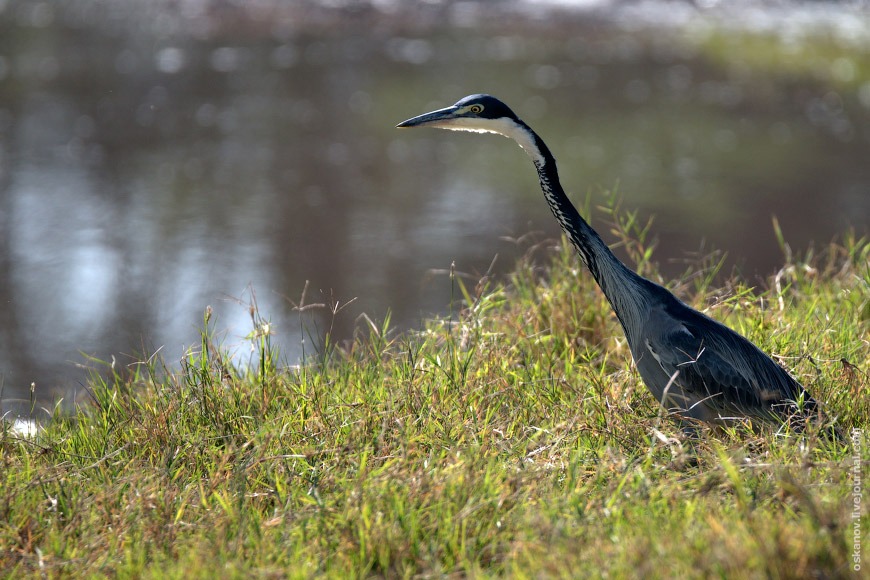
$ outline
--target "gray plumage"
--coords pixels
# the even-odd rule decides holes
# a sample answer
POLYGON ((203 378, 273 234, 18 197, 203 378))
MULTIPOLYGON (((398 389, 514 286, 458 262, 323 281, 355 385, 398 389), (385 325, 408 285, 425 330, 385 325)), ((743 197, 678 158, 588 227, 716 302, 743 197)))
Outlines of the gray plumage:
POLYGON ((415 117, 399 124, 399 128, 426 126, 449 129, 498 133, 513 139, 531 156, 538 173, 542 191, 555 217, 607 298, 622 327, 639 373, 654 397, 668 410, 686 418, 721 424, 749 417, 786 420, 798 413, 807 417, 817 410, 815 401, 799 383, 760 349, 731 329, 684 304, 665 288, 638 275, 620 262, 570 202, 561 186, 554 157, 539 136, 502 102, 490 95, 470 95, 452 106, 415 117))

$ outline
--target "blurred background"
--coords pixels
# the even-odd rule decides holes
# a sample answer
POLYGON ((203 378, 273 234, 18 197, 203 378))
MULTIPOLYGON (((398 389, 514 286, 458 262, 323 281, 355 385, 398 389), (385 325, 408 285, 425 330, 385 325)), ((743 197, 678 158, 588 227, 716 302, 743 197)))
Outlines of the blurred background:
POLYGON ((598 204, 617 183, 624 207, 655 218, 656 259, 671 276, 684 271, 686 261, 715 249, 728 253, 727 265, 754 283, 775 271, 783 260, 770 222, 775 214, 794 251, 828 243, 851 227, 866 235, 870 221, 870 8, 863 2, 575 1, 428 1, 128 0, 0 1, 0 371, 2 412, 28 406, 32 389, 40 405, 81 397, 89 356, 126 366, 157 350, 171 366, 198 340, 206 306, 212 306, 226 345, 240 344, 251 329, 252 292, 288 365, 300 361, 304 336, 295 306, 308 283, 306 302, 351 303, 334 318, 314 313, 304 324, 316 332, 332 325, 335 340, 349 339, 362 313, 403 330, 418 328, 424 318, 449 312, 451 286, 446 269, 482 275, 498 254, 495 271, 504 275, 525 247, 511 240, 533 231, 539 239, 559 236, 526 154, 503 138, 432 131, 396 131, 395 123, 480 91, 498 95, 543 136, 559 160, 563 182, 576 203, 598 204))

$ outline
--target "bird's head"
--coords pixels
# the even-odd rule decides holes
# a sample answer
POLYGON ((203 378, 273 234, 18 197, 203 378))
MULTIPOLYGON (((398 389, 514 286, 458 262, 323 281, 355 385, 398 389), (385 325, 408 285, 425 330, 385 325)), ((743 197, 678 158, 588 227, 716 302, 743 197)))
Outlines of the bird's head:
POLYGON ((430 127, 453 130, 496 133, 514 139, 534 158, 539 157, 539 148, 536 142, 536 137, 529 127, 505 104, 495 97, 484 94, 476 94, 465 97, 451 106, 414 117, 398 124, 396 128, 430 127))
POLYGON ((411 118, 397 125, 398 128, 422 127, 423 126, 454 130, 503 133, 502 129, 505 124, 517 124, 519 120, 516 114, 506 105, 496 98, 489 95, 478 94, 465 97, 452 106, 440 109, 411 118))

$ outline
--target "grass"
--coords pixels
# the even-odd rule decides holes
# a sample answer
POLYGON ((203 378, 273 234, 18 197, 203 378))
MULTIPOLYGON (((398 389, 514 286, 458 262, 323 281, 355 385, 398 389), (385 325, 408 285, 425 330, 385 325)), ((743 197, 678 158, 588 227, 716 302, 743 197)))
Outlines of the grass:
POLYGON ((742 69, 743 73, 772 76, 784 79, 813 79, 840 91, 845 99, 859 98, 858 93, 862 84, 870 77, 870 54, 864 39, 851 38, 846 34, 837 35, 821 27, 815 28, 807 27, 804 31, 790 30, 753 34, 719 31, 700 32, 696 30, 688 32, 687 37, 698 45, 711 61, 735 72, 742 69))
MULTIPOLYGON (((870 543, 863 541, 862 570, 853 571, 853 525, 857 520, 866 539, 870 500, 854 495, 855 476, 867 477, 870 448, 863 437, 841 447, 809 433, 801 438, 735 428, 685 440, 678 425, 663 415, 633 369, 627 346, 604 298, 565 243, 532 245, 508 280, 467 285, 451 275, 458 312, 417 332, 397 334, 386 323, 363 322, 353 343, 341 349, 326 339, 304 366, 285 365, 271 344, 268 325, 252 303, 251 361, 234 360, 221 345, 207 312, 201 344, 174 370, 155 357, 127 367, 106 365, 90 380, 91 401, 74 416, 57 416, 34 438, 24 438, 0 428, 0 576, 17 578, 454 577, 579 578, 815 578, 868 577, 870 543)), ((782 243, 787 263, 761 290, 733 277, 719 285, 721 262, 712 259, 691 270, 671 289, 690 303, 733 326, 789 367, 847 431, 867 428, 870 409, 867 392, 870 363, 870 244, 847 233, 841 242, 798 258, 782 243)), ((646 276, 658 277, 644 233, 634 216, 609 203, 612 232, 646 276)))

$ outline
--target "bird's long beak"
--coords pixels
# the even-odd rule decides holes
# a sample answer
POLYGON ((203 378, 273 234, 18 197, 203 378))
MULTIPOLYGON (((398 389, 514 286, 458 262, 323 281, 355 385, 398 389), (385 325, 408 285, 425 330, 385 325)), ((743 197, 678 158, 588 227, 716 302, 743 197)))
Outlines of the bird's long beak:
POLYGON ((455 105, 420 115, 399 123, 396 128, 406 128, 424 126, 438 127, 440 125, 445 124, 456 117, 454 115, 459 108, 455 105))

